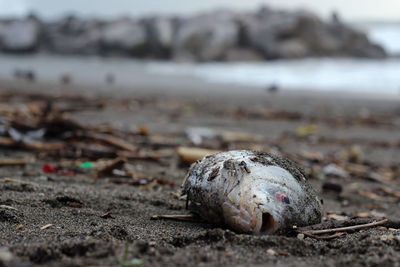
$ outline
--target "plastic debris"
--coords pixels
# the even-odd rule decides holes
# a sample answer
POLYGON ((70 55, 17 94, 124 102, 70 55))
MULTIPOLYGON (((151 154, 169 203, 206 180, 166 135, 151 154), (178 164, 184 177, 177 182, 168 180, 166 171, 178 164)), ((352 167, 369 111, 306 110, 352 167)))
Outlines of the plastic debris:
POLYGON ((42 171, 47 174, 55 174, 65 176, 74 176, 77 175, 73 172, 65 170, 57 166, 48 164, 44 164, 42 168, 42 171))
POLYGON ((80 164, 79 167, 85 169, 92 169, 93 167, 93 163, 91 162, 84 162, 80 164))
POLYGON ((332 163, 324 167, 322 171, 326 176, 334 176, 342 178, 348 178, 349 176, 348 172, 347 172, 335 164, 332 163))
POLYGON ((44 173, 56 173, 57 169, 56 166, 48 164, 44 164, 46 165, 43 165, 42 170, 44 173))
POLYGON ((314 124, 308 124, 310 125, 302 126, 298 127, 296 130, 296 135, 300 137, 311 136, 309 135, 317 134, 318 132, 318 127, 314 124))

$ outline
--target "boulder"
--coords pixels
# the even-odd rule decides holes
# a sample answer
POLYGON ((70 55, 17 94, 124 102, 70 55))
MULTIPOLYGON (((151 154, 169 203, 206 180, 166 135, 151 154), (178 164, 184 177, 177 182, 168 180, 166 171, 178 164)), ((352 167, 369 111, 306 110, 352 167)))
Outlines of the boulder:
POLYGON ((342 56, 365 57, 369 57, 378 58, 385 57, 386 54, 382 48, 371 43, 365 34, 349 27, 337 20, 327 23, 304 16, 299 16, 296 30, 299 38, 308 45, 311 51, 311 56, 342 56))
POLYGON ((63 54, 96 54, 100 53, 99 44, 101 28, 103 24, 101 21, 80 19, 73 16, 70 16, 56 22, 46 24, 44 32, 44 47, 52 52, 63 54))
POLYGON ((334 23, 329 25, 329 29, 331 34, 335 36, 342 42, 342 46, 340 48, 345 54, 345 56, 363 57, 372 58, 383 58, 387 56, 383 48, 375 44, 370 41, 365 33, 358 31, 347 26, 343 24, 338 24, 334 23))
POLYGON ((243 62, 258 61, 262 61, 264 60, 263 55, 255 51, 250 49, 240 48, 235 48, 227 51, 226 55, 225 60, 229 62, 238 62, 242 61, 243 62))
POLYGON ((124 18, 106 24, 102 29, 100 35, 100 42, 101 48, 104 53, 110 53, 123 54, 127 55, 132 56, 142 57, 146 55, 148 47, 147 46, 147 34, 144 25, 134 20, 124 18))
POLYGON ((290 58, 294 58, 326 56, 345 56, 368 57, 384 57, 385 53, 382 48, 371 43, 364 33, 359 32, 343 24, 337 17, 330 22, 324 22, 318 18, 315 14, 305 11, 301 11, 289 12, 272 10, 264 7, 255 13, 242 14, 239 18, 240 30, 240 45, 251 48, 262 53, 266 59, 290 58))
POLYGON ((8 52, 13 52, 17 53, 22 52, 32 52, 38 49, 40 39, 41 27, 40 23, 33 19, 27 18, 29 19, 15 20, 3 23, 0 32, 0 42, 2 50, 8 52))
POLYGON ((294 41, 297 35, 296 30, 298 13, 271 10, 271 9, 264 7, 255 13, 244 13, 239 17, 240 31, 240 43, 242 46, 251 48, 263 54, 266 59, 270 59, 281 58, 283 53, 286 51, 293 50, 296 42, 297 49, 304 44, 294 41), (283 44, 287 47, 283 49, 279 47, 283 44), (291 43, 285 42, 287 40, 293 40, 289 42, 291 43))
POLYGON ((284 40, 279 42, 277 47, 276 54, 279 58, 289 59, 294 58, 303 58, 308 56, 312 53, 311 52, 308 46, 303 40, 296 38, 291 38, 293 39, 284 40))
POLYGON ((173 53, 175 58, 187 58, 202 61, 223 60, 226 56, 227 51, 235 47, 238 41, 239 31, 235 18, 235 14, 226 10, 220 10, 196 16, 182 21, 178 28, 175 40, 173 53))
POLYGON ((174 21, 175 20, 164 17, 154 17, 152 18, 144 19, 143 23, 144 23, 146 30, 148 43, 148 47, 150 55, 154 57, 169 58, 171 55, 171 51, 175 32, 174 21))

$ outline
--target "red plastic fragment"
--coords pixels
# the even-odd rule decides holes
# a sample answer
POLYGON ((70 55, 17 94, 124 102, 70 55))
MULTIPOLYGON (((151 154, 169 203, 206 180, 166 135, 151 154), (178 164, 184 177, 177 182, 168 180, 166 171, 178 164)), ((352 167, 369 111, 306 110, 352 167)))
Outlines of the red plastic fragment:
POLYGON ((57 169, 54 165, 45 164, 44 166, 43 164, 42 171, 45 173, 54 173, 58 170, 57 169))
POLYGON ((74 172, 68 171, 56 166, 48 164, 44 164, 46 165, 43 165, 42 170, 45 173, 56 173, 57 175, 68 176, 75 176, 76 174, 74 172))

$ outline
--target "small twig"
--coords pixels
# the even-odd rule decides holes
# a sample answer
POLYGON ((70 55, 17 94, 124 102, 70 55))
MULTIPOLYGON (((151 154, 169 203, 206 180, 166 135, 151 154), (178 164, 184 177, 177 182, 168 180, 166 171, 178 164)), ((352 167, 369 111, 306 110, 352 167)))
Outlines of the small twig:
POLYGON ((27 161, 22 159, 1 159, 0 162, 0 166, 11 166, 26 165, 27 163, 27 161))
POLYGON ((53 226, 53 224, 47 224, 45 225, 41 227, 40 226, 40 230, 44 230, 49 228, 53 226))
POLYGON ((112 217, 112 213, 113 212, 109 211, 104 214, 99 217, 106 219, 109 218, 114 219, 113 215, 112 217))
POLYGON ((11 206, 5 205, 0 205, 0 209, 6 209, 13 210, 17 211, 17 209, 11 206))
POLYGON ((96 141, 100 141, 103 142, 120 149, 132 152, 138 152, 138 148, 130 143, 121 138, 111 135, 107 134, 93 133, 89 132, 84 134, 83 135, 83 136, 96 141))
POLYGON ((330 233, 341 232, 346 232, 346 231, 362 229, 373 227, 386 224, 388 221, 388 219, 386 219, 379 221, 370 223, 357 225, 345 227, 335 228, 330 229, 312 230, 301 231, 301 229, 298 230, 298 232, 306 235, 307 234, 314 235, 330 233))
POLYGON ((95 176, 96 178, 100 178, 105 176, 112 175, 113 170, 116 169, 122 168, 126 161, 126 160, 121 158, 117 158, 117 159, 108 164, 97 172, 95 176))
POLYGON ((342 232, 338 232, 334 234, 327 236, 318 236, 311 234, 310 234, 306 232, 302 232, 305 236, 316 239, 317 240, 330 240, 335 238, 340 237, 346 234, 347 233, 342 232))
POLYGON ((203 220, 193 215, 155 215, 151 217, 151 220, 173 220, 178 221, 195 222, 203 222, 203 220))

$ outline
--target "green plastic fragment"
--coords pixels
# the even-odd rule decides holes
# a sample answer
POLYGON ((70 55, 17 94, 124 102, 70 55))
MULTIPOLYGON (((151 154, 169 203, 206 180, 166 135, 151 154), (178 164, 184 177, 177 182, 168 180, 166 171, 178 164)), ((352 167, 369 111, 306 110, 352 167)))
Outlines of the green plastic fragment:
POLYGON ((93 163, 91 162, 83 162, 85 163, 81 163, 79 167, 82 168, 86 169, 90 169, 93 168, 93 163))

